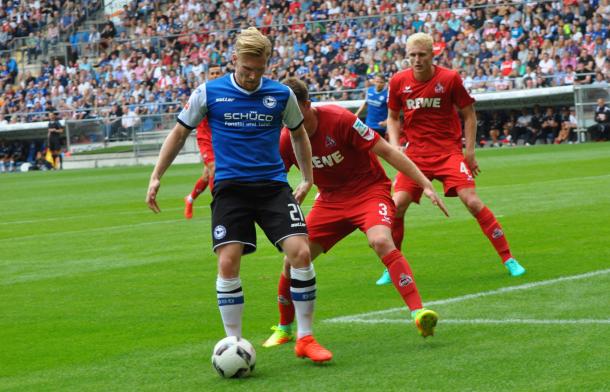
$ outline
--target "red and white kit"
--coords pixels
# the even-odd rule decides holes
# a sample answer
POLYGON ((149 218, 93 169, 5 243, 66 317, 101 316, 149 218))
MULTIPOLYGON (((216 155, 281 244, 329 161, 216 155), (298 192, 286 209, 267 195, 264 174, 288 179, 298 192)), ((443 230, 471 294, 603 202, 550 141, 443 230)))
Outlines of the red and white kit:
MULTIPOLYGON (((405 152, 409 157, 429 179, 437 179, 443 182, 445 196, 456 196, 459 189, 476 186, 473 177, 464 160, 462 149, 462 128, 460 119, 456 108, 463 108, 475 102, 463 85, 461 78, 457 72, 436 65, 434 75, 429 81, 420 82, 415 79, 412 68, 396 73, 390 81, 388 107, 396 112, 402 110, 404 115, 403 130, 408 142, 405 152)), ((399 172, 395 181, 395 191, 407 191, 418 203, 423 190, 411 179, 399 172)))

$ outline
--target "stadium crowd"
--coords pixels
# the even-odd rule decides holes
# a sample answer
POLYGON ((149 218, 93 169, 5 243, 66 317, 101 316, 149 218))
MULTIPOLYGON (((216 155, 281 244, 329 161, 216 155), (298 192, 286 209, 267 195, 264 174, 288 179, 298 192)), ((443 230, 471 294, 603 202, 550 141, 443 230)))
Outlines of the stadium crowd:
MULTIPOLYGON (((268 76, 277 79, 295 76, 305 81, 316 100, 342 100, 363 98, 363 90, 376 73, 391 75, 406 65, 405 42, 411 33, 422 31, 434 36, 437 64, 460 70, 466 87, 473 93, 540 87, 610 82, 610 2, 606 0, 578 1, 545 1, 517 4, 506 1, 489 2, 480 0, 435 1, 373 0, 354 2, 345 0, 313 1, 249 1, 201 2, 194 0, 174 0, 160 3, 149 0, 131 0, 119 16, 87 31, 66 28, 65 15, 79 15, 72 23, 82 22, 82 8, 98 5, 95 1, 79 2, 49 0, 37 2, 7 2, 0 13, 3 34, 8 26, 30 25, 28 33, 39 39, 24 40, 31 60, 41 53, 37 48, 51 39, 64 40, 71 47, 68 59, 43 55, 39 71, 20 70, 14 58, 5 55, 0 61, 0 124, 47 121, 49 111, 59 111, 63 119, 101 119, 114 124, 125 114, 141 116, 175 113, 182 107, 192 90, 204 80, 207 68, 212 64, 220 64, 231 70, 232 39, 238 30, 255 24, 274 41, 268 76)), ((498 130, 502 136, 506 124, 514 126, 517 116, 511 116, 498 130)), ((497 144, 486 127, 480 136, 497 144)), ((147 121, 146 129, 154 129, 160 122, 147 121)), ((25 36, 14 28, 9 35, 25 36)))

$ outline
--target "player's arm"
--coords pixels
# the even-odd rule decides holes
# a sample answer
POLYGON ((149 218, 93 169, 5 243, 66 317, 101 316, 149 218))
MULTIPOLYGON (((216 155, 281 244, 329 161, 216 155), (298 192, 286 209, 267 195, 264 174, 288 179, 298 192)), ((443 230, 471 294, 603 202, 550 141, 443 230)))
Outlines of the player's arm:
POLYGON ((157 162, 150 178, 146 201, 148 207, 156 213, 161 212, 156 201, 156 196, 160 186, 160 179, 171 164, 185 143, 191 131, 200 123, 207 113, 205 86, 204 83, 191 94, 188 102, 178 116, 176 125, 170 132, 162 145, 157 162))
POLYGON ((432 184, 428 179, 411 160, 383 139, 383 138, 379 138, 378 142, 371 149, 375 154, 381 157, 396 169, 414 180, 419 186, 423 188, 423 193, 431 200, 432 204, 438 206, 446 216, 449 216, 448 212, 442 200, 436 192, 432 184))
POLYGON ((177 123, 168 135, 161 148, 157 162, 150 178, 146 200, 148 207, 156 213, 161 212, 156 201, 156 196, 160 186, 160 179, 171 164, 184 145, 191 131, 191 129, 186 128, 183 124, 177 123))
POLYGON ((475 177, 481 172, 475 157, 475 150, 476 138, 477 122, 475 109, 473 104, 471 104, 459 109, 459 111, 464 121, 465 150, 464 154, 466 163, 471 171, 473 176, 475 177))
POLYGON ((296 160, 302 176, 302 181, 296 188, 293 193, 297 202, 302 203, 313 184, 312 152, 310 140, 302 123, 297 129, 290 131, 291 140, 295 155, 296 160))
POLYGON ((396 147, 400 147, 400 112, 388 108, 387 127, 387 133, 389 137, 389 141, 392 146, 396 147))
POLYGON ((362 104, 357 110, 354 114, 358 117, 359 117, 361 113, 365 110, 367 106, 367 102, 366 97, 367 99, 366 92, 365 90, 365 99, 364 99, 362 104))

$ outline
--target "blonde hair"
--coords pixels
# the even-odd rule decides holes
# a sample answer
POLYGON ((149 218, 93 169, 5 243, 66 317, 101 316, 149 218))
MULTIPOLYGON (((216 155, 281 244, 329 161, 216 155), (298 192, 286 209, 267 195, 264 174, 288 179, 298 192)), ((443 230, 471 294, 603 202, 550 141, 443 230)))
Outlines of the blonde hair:
POLYGON ((269 39, 265 36, 255 27, 250 27, 241 31, 237 38, 235 46, 235 54, 240 55, 244 54, 247 55, 271 57, 272 45, 269 39))
POLYGON ((433 47, 433 41, 432 37, 428 34, 419 32, 412 35, 407 39, 407 52, 409 47, 416 45, 419 46, 423 46, 427 50, 431 52, 433 47))

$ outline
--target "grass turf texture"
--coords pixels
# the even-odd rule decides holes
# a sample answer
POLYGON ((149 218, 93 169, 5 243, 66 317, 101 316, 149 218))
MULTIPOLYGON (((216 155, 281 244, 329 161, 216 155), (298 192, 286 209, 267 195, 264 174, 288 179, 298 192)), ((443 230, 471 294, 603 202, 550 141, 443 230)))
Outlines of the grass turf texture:
MULTIPOLYGON (((332 363, 321 367, 294 357, 291 344, 268 350, 260 346, 277 320, 275 296, 282 257, 259 231, 258 251, 242 260, 242 280, 245 293, 244 336, 257 347, 257 370, 247 380, 222 380, 210 365, 211 348, 224 335, 215 299, 216 263, 210 247, 209 191, 198 199, 193 221, 182 218, 183 200, 202 170, 199 165, 173 166, 164 177, 159 197, 162 214, 154 216, 143 203, 151 167, 140 167, 0 175, 0 390, 23 391, 53 390, 80 391, 173 391, 380 390, 480 391, 535 390, 540 391, 609 390, 610 376, 607 347, 610 337, 610 324, 443 324, 443 319, 610 319, 609 276, 605 275, 434 307, 442 315, 435 337, 422 340, 411 323, 328 323, 323 320, 402 306, 395 289, 373 285, 383 268, 360 232, 354 233, 317 261, 318 291, 315 332, 318 339, 335 353, 332 363)), ((478 151, 478 159, 483 171, 477 181, 479 194, 501 221, 515 255, 528 270, 524 277, 510 279, 476 222, 456 198, 446 199, 452 217, 447 219, 427 201, 408 210, 404 251, 412 265, 424 302, 610 268, 610 143, 478 151)), ((382 318, 407 319, 406 311, 382 318)), ((312 191, 305 209, 312 205, 312 191)), ((291 172, 292 184, 299 176, 291 172)))

